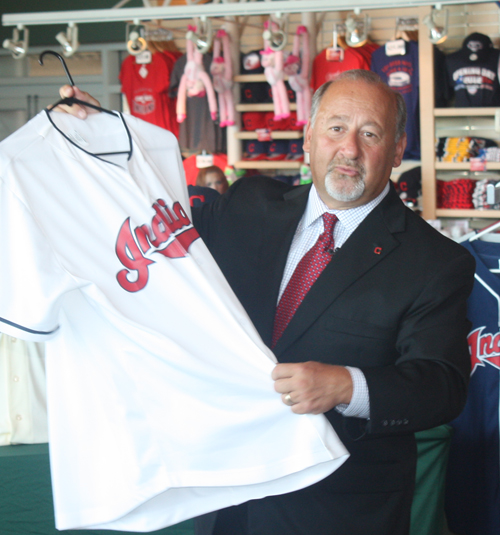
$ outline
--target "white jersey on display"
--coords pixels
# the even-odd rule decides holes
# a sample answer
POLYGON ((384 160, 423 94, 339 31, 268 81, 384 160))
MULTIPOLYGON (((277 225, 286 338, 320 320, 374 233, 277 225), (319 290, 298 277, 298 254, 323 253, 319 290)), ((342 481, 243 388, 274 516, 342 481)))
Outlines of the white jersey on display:
POLYGON ((297 415, 281 402, 270 377, 276 359, 262 341, 193 226, 177 140, 169 132, 135 118, 99 113, 83 122, 69 115, 43 112, 0 144, 0 248, 4 252, 0 266, 0 331, 24 339, 46 342, 46 354, 50 453, 57 529, 93 528, 138 531, 153 531, 207 512, 260 497, 298 490, 327 476, 346 460, 348 453, 323 415, 297 415))

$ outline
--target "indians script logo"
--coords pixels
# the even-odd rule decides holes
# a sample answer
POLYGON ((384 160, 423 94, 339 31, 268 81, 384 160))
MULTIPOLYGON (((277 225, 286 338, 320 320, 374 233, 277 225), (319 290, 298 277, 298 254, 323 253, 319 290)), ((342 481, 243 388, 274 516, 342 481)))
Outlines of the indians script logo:
POLYGON ((471 375, 476 371, 477 366, 484 366, 486 362, 500 370, 500 332, 493 334, 489 333, 483 334, 484 326, 482 326, 472 331, 468 336, 468 342, 471 355, 471 375))
POLYGON ((116 253, 121 263, 125 268, 117 273, 117 280, 121 287, 130 292, 136 292, 143 289, 147 284, 149 276, 149 265, 156 263, 145 255, 150 252, 149 257, 153 253, 159 253, 169 258, 181 258, 187 256, 189 247, 199 236, 179 202, 175 202, 170 209, 162 199, 158 199, 152 206, 156 213, 153 218, 150 225, 144 224, 132 230, 129 217, 125 220, 120 229, 116 244, 116 253))

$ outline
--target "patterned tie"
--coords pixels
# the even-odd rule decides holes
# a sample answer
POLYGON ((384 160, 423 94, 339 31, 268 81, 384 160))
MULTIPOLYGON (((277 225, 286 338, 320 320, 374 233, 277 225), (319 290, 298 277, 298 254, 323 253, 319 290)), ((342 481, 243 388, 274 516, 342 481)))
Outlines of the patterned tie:
POLYGON ((280 300, 276 311, 271 348, 274 348, 277 342, 283 333, 298 307, 313 284, 332 258, 332 252, 334 248, 333 231, 335 224, 339 219, 334 215, 326 212, 323 215, 324 229, 323 233, 319 236, 317 241, 313 246, 302 258, 298 264, 280 300))

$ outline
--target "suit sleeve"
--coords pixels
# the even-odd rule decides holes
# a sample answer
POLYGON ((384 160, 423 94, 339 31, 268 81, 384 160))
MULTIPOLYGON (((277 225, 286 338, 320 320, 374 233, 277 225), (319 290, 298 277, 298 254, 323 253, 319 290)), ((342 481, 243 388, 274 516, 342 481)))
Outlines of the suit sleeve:
POLYGON ((470 324, 466 317, 467 300, 473 286, 475 265, 473 259, 464 249, 464 254, 457 257, 431 279, 418 298, 402 318, 398 333, 396 347, 400 356, 394 365, 382 367, 363 368, 370 393, 371 418, 366 427, 367 433, 388 433, 413 432, 434 427, 450 421, 459 415, 465 404, 470 371, 470 359, 467 340, 470 324))

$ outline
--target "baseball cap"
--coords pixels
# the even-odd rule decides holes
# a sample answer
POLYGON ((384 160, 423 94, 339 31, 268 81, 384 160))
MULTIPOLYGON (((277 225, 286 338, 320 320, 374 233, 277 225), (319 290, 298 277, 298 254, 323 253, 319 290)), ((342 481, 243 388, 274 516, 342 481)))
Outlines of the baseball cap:
POLYGON ((484 61, 493 47, 493 44, 490 38, 482 33, 474 32, 465 38, 462 45, 463 51, 467 54, 470 61, 484 61))
POLYGON ((242 115, 242 122, 244 130, 253 131, 267 127, 266 122, 266 112, 243 112, 242 115))
POLYGON ((302 161, 304 158, 303 143, 303 139, 296 140, 290 140, 288 143, 288 150, 286 160, 297 161, 302 161))
POLYGON ((269 85, 265 83, 255 82, 248 82, 241 85, 240 91, 241 95, 240 99, 241 103, 268 103, 272 102, 272 96, 269 95, 268 90, 269 85))
POLYGON ((263 142, 256 140, 250 140, 245 142, 244 149, 243 160, 258 161, 267 159, 267 155, 269 150, 269 142, 263 142))
POLYGON ((401 173, 397 183, 398 187, 399 196, 408 207, 413 208, 418 207, 418 199, 421 194, 421 167, 418 166, 401 173))
POLYGON ((289 141, 285 140, 275 140, 270 143, 268 151, 267 159, 272 161, 276 161, 283 160, 287 157, 289 141))
POLYGON ((264 69, 261 63, 261 59, 260 50, 255 50, 245 54, 241 56, 241 74, 252 74, 263 73, 264 69))
POLYGON ((267 128, 272 131, 281 131, 290 129, 290 117, 279 120, 275 120, 274 116, 275 116, 274 112, 267 112, 265 115, 265 123, 267 128))

